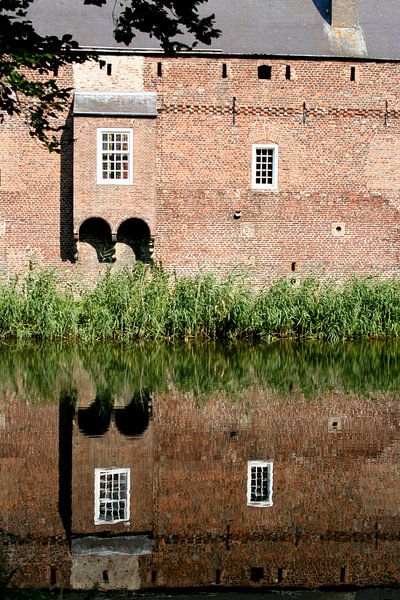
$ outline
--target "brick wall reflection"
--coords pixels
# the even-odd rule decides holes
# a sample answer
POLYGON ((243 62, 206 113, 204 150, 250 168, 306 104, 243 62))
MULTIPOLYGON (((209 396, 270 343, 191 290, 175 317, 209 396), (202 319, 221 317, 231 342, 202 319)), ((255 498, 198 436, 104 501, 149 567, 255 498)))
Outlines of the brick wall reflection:
MULTIPOLYGON (((228 586, 306 586, 352 584, 362 585, 391 584, 400 581, 400 518, 399 495, 400 408, 397 397, 377 394, 369 398, 348 394, 333 393, 309 400, 296 393, 287 398, 255 388, 231 400, 222 395, 200 400, 174 390, 152 398, 152 417, 144 434, 134 438, 121 434, 112 416, 107 432, 101 437, 89 437, 79 429, 76 413, 71 419, 70 493, 71 531, 73 535, 153 533, 154 539, 153 553, 139 558, 140 588, 223 585, 228 586), (94 525, 94 468, 110 466, 131 468, 131 517, 130 522, 98 527, 94 525), (272 460, 274 466, 273 507, 259 508, 247 506, 247 460, 272 460)), ((7 564, 21 568, 15 579, 22 585, 48 586, 56 578, 55 584, 69 586, 69 545, 59 510, 59 463, 59 448, 68 448, 59 441, 59 406, 36 404, 5 395, 0 400, 0 413, 4 415, 4 427, 0 434, 0 510, 7 564)))

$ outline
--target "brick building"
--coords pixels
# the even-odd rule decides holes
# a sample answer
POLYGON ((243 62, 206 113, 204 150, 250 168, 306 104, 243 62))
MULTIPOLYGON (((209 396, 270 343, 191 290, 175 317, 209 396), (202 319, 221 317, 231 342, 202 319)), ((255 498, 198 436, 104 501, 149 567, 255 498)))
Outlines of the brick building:
POLYGON ((43 0, 34 0, 30 14, 40 33, 72 33, 82 46, 96 49, 101 62, 78 65, 59 74, 60 79, 75 90, 61 145, 61 156, 50 155, 27 135, 23 122, 6 118, 0 129, 1 186, 0 191, 0 267, 10 272, 24 268, 29 261, 92 273, 114 258, 116 267, 153 257, 181 275, 204 269, 224 272, 238 268, 250 273, 258 284, 281 275, 316 273, 340 278, 353 273, 377 273, 392 277, 399 272, 400 142, 399 134, 400 50, 397 33, 400 17, 400 5, 394 0, 287 0, 209 1, 207 11, 215 13, 222 36, 209 47, 170 58, 161 53, 155 40, 138 34, 131 49, 119 46, 113 41, 111 7, 87 7, 79 0, 61 4, 43 0))

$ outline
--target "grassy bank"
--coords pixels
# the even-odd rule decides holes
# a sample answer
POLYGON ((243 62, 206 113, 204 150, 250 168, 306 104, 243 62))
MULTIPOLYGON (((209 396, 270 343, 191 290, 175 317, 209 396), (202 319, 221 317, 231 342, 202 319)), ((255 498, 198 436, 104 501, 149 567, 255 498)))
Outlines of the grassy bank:
POLYGON ((192 339, 262 339, 283 338, 316 339, 332 341, 373 337, 400 337, 400 279, 380 281, 374 278, 352 279, 342 286, 309 278, 295 286, 290 278, 280 280, 268 288, 254 291, 248 283, 232 276, 221 281, 211 274, 202 273, 191 278, 172 279, 159 266, 147 267, 138 263, 133 270, 106 273, 94 289, 79 289, 76 285, 61 285, 61 276, 54 271, 32 270, 22 279, 15 278, 0 284, 0 338, 68 339, 97 340, 113 339, 121 341, 155 339, 179 340, 192 339))

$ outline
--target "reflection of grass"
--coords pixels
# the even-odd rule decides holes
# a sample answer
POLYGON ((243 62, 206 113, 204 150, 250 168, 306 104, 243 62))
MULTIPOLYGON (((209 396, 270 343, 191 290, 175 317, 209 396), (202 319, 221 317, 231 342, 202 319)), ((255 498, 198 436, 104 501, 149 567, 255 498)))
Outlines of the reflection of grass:
POLYGON ((285 342, 251 344, 247 343, 221 345, 213 343, 199 345, 189 344, 169 346, 164 344, 146 343, 123 345, 113 343, 79 344, 48 344, 20 343, 0 346, 0 387, 17 392, 29 398, 59 399, 61 390, 68 397, 85 372, 94 385, 98 400, 106 411, 116 396, 129 400, 135 395, 138 399, 144 394, 165 391, 171 386, 183 392, 190 392, 203 400, 220 391, 233 399, 254 385, 287 394, 297 391, 309 396, 332 390, 364 394, 376 392, 400 392, 400 372, 399 367, 400 341, 384 342, 376 341, 329 344, 318 342, 285 342))
POLYGON ((268 288, 256 291, 244 280, 231 275, 220 281, 212 274, 201 273, 193 277, 173 279, 157 265, 144 265, 138 262, 133 269, 114 272, 108 270, 93 290, 86 290, 75 285, 61 285, 60 276, 53 271, 31 270, 23 280, 14 279, 0 283, 0 336, 4 339, 80 339, 85 341, 106 340, 130 341, 135 340, 227 340, 240 339, 267 340, 279 338, 326 340, 336 342, 347 339, 376 338, 395 338, 400 336, 400 279, 383 281, 372 278, 351 279, 342 287, 310 277, 297 286, 289 279, 281 279, 268 288))

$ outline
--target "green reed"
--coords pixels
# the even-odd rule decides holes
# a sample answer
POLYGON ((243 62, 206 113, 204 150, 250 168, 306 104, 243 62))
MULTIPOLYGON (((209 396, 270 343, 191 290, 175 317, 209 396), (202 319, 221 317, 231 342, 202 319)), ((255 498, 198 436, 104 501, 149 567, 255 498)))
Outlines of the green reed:
POLYGON ((195 276, 178 278, 170 276, 158 265, 149 266, 138 263, 132 269, 107 271, 94 287, 85 287, 77 280, 67 284, 60 273, 48 270, 33 269, 23 278, 16 277, 0 283, 0 339, 80 339, 85 341, 106 340, 130 341, 135 340, 180 340, 257 339, 266 340, 282 338, 307 339, 335 341, 366 338, 395 338, 400 336, 400 279, 382 280, 370 277, 354 278, 341 285, 309 277, 300 282, 285 277, 262 289, 254 289, 245 279, 231 275, 222 280, 209 273, 200 273, 195 276))

